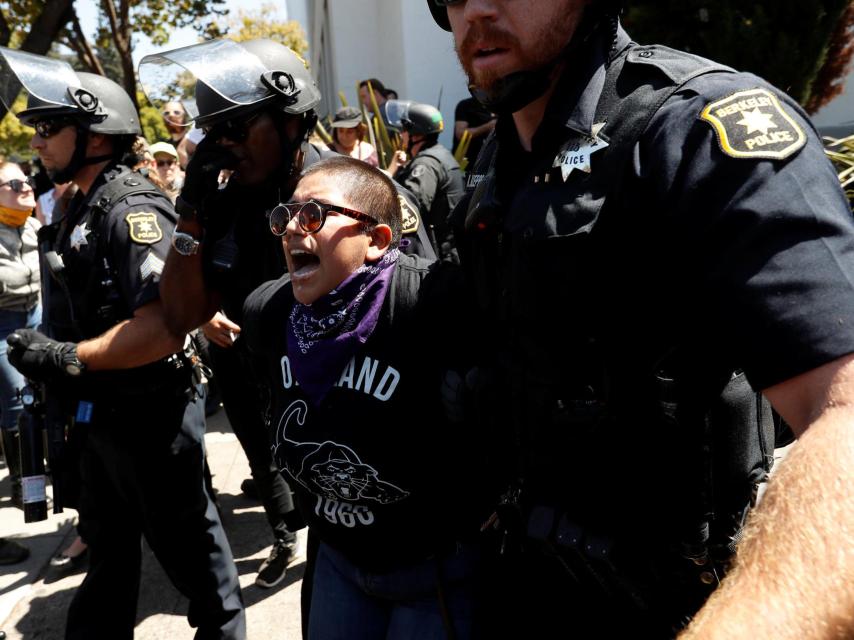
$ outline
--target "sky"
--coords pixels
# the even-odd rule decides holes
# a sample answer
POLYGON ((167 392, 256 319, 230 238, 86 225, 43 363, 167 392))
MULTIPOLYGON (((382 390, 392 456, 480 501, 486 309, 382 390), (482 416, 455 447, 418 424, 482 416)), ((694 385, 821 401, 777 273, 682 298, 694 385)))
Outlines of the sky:
MULTIPOLYGON (((137 66, 141 58, 156 51, 172 49, 197 43, 199 35, 191 26, 174 31, 168 43, 164 46, 154 47, 144 35, 134 35, 133 55, 134 63, 137 66)), ((75 6, 84 31, 89 38, 96 31, 98 6, 101 3, 91 0, 75 0, 75 6)), ((263 3, 258 0, 226 0, 225 5, 230 11, 232 15, 236 15, 240 9, 250 11, 254 10, 263 3)), ((264 0, 280 8, 275 18, 282 20, 287 20, 287 11, 284 0, 264 0)))

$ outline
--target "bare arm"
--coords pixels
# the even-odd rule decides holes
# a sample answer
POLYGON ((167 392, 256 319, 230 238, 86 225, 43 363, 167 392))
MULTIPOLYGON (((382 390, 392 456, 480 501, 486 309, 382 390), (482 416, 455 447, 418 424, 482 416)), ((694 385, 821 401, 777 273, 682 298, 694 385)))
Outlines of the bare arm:
POLYGON ((454 138, 460 139, 465 131, 468 127, 468 122, 463 120, 456 120, 454 127, 454 138))
MULTIPOLYGON (((206 287, 203 273, 201 252, 191 256, 182 256, 171 247, 160 281, 160 293, 164 308, 166 323, 172 333, 178 335, 186 333, 204 324, 216 313, 220 305, 219 295, 206 287)), ((198 223, 180 220, 176 230, 191 234, 198 239, 202 237, 202 228, 198 223)))
POLYGON ((160 301, 156 300, 137 309, 131 319, 120 322, 98 337, 78 343, 78 357, 91 371, 133 368, 157 361, 182 349, 184 342, 184 334, 175 334, 169 331, 165 319, 164 309, 160 301))
POLYGON ((680 639, 719 638, 832 639, 854 637, 854 451, 854 356, 847 356, 765 390, 766 396, 801 438, 776 473, 761 504, 752 515, 733 569, 680 639))

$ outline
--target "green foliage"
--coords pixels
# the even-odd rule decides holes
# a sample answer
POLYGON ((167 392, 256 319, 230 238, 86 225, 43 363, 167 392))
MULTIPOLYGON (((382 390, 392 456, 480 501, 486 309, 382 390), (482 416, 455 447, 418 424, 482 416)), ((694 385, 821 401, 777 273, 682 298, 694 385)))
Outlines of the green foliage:
POLYGON ((308 49, 308 44, 304 32, 297 21, 279 21, 275 20, 277 9, 274 4, 263 4, 252 11, 240 10, 237 16, 230 19, 227 24, 227 37, 238 42, 258 38, 267 38, 285 45, 304 58, 308 49))
POLYGON ((623 21, 632 37, 642 43, 661 43, 716 60, 739 69, 756 73, 787 92, 802 104, 809 103, 816 78, 823 66, 839 19, 850 4, 850 0, 758 0, 751 2, 740 0, 722 0, 713 3, 706 0, 632 0, 623 21))
POLYGON ((139 106, 140 123, 142 131, 142 135, 151 143, 160 140, 169 138, 169 134, 159 110, 150 104, 142 91, 137 90, 137 99, 139 106))
POLYGON ((32 157, 33 153, 29 146, 34 130, 21 124, 14 114, 26 107, 26 98, 23 94, 15 100, 12 112, 8 112, 0 122, 0 155, 9 159, 27 159, 32 157))
POLYGON ((854 136, 850 136, 846 138, 837 140, 831 139, 826 139, 826 152, 834 164, 838 172, 840 182, 845 190, 854 212, 854 136))

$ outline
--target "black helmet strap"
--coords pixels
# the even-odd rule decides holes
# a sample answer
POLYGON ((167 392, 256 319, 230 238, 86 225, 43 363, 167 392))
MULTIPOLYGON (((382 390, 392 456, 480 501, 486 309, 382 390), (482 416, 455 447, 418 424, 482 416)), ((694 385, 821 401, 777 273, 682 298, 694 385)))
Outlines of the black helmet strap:
POLYGON ((48 175, 52 182, 56 184, 61 184, 73 180, 79 170, 85 166, 99 163, 113 158, 115 154, 109 154, 96 156, 86 157, 86 147, 89 131, 80 124, 75 124, 76 131, 75 148, 71 158, 65 167, 60 169, 48 170, 48 175))

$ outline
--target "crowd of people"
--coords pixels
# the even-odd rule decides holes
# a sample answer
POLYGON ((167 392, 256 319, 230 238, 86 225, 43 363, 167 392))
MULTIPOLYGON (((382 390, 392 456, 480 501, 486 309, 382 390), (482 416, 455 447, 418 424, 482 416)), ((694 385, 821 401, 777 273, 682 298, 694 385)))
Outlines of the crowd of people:
MULTIPOLYGON (((401 98, 374 77, 359 84, 360 109, 345 106, 330 114, 332 143, 314 137, 322 95, 300 56, 270 39, 204 42, 181 49, 182 89, 192 75, 193 116, 179 99, 159 101, 169 139, 145 141, 133 103, 120 85, 57 60, 2 48, 4 86, 28 91, 27 106, 15 115, 34 130, 31 145, 51 182, 37 194, 19 165, 0 163, 0 402, 2 438, 15 503, 22 503, 16 436, 24 380, 42 384, 67 436, 62 500, 78 511, 78 539, 54 562, 58 568, 86 555, 89 569, 68 610, 66 638, 133 638, 142 535, 189 604, 188 620, 200 638, 246 638, 246 613, 231 549, 211 485, 204 449, 206 382, 210 376, 252 470, 242 489, 262 503, 274 542, 255 579, 265 589, 281 583, 295 554, 297 530, 309 528, 301 611, 303 635, 310 639, 716 637, 838 638, 854 634, 854 508, 851 497, 854 450, 854 217, 812 125, 795 101, 759 78, 681 51, 633 43, 621 26, 617 1, 488 2, 427 0, 433 19, 451 35, 474 96, 455 109, 454 139, 471 138, 468 173, 439 141, 445 121, 437 107, 401 98), (802 437, 756 505, 784 426, 802 437), (400 139, 387 167, 370 142, 368 112, 400 139), (220 68, 253 70, 240 88, 205 67, 214 59, 220 68)), ((13 539, 0 540, 0 563, 21 562, 29 552, 13 539)), ((170 86, 145 88, 162 97, 170 86)))

